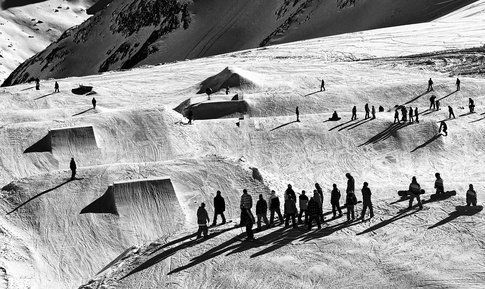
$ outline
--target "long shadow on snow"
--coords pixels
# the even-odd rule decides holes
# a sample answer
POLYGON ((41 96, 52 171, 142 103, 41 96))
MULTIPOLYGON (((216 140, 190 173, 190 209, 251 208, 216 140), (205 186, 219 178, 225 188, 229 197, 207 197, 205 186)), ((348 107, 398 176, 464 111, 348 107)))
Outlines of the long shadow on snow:
POLYGON ((38 100, 46 97, 54 94, 54 92, 47 94, 34 99, 34 100, 38 100))
POLYGON ((357 120, 355 123, 351 123, 342 127, 338 129, 338 131, 342 131, 343 130, 351 127, 356 125, 360 125, 360 124, 365 122, 367 120, 365 119, 359 119, 361 120, 357 120))
POLYGON ((323 91, 319 91, 321 90, 317 91, 304 95, 304 97, 310 96, 316 94, 320 92, 324 92, 323 91))
POLYGON ((286 123, 270 130, 270 132, 281 128, 289 125, 295 123, 297 123, 297 121, 292 121, 287 123, 286 123))
POLYGON ((381 132, 377 134, 371 138, 366 142, 360 145, 359 146, 359 147, 371 144, 374 144, 380 141, 386 140, 387 139, 399 130, 406 127, 407 126, 411 124, 409 123, 392 123, 390 126, 381 132))
POLYGON ((421 210, 416 210, 416 209, 418 205, 414 205, 411 209, 405 209, 401 210, 398 214, 389 219, 383 221, 375 225, 374 225, 359 233, 356 234, 358 235, 362 235, 376 230, 386 226, 394 222, 399 220, 410 216, 420 211, 421 210))
POLYGON ((420 145, 411 151, 412 152, 418 151, 417 150, 425 147, 435 141, 443 135, 440 133, 439 133, 435 135, 430 139, 428 140, 424 143, 420 145))
POLYGON ((458 92, 459 91, 455 91, 441 98, 440 98, 436 100, 440 101, 458 92))
POLYGON ((410 104, 411 103, 417 100, 423 96, 429 93, 428 91, 427 91, 423 93, 410 100, 403 104, 404 105, 410 104))
POLYGON ((83 111, 76 114, 72 115, 72 117, 81 115, 95 109, 91 108, 90 108, 88 109, 83 111))
POLYGON ((349 127, 348 129, 349 131, 354 129, 360 126, 372 121, 373 120, 374 120, 373 118, 370 118, 366 119, 363 121, 357 124, 355 124, 349 127))
MULTIPOLYGON (((43 195, 59 188, 69 183, 74 180, 68 179, 70 180, 68 180, 50 189, 44 191, 32 197, 26 201, 22 203, 15 208, 6 214, 8 215, 16 211, 20 208, 22 207, 33 200, 43 195)), ((80 179, 75 179, 75 180, 79 180, 80 179)))
POLYGON ((444 219, 429 227, 428 228, 428 229, 432 229, 440 226, 450 222, 456 219, 461 216, 472 216, 482 211, 484 207, 480 206, 477 206, 473 207, 467 207, 467 210, 458 210, 459 207, 456 207, 455 211, 451 212, 448 217, 444 219))
POLYGON ((340 124, 328 130, 330 131, 334 130, 338 128, 348 124, 357 120, 357 119, 355 120, 351 120, 340 124))
MULTIPOLYGON (((140 265, 121 278, 121 280, 126 278, 136 273, 144 270, 160 262, 173 255, 179 251, 187 248, 199 243, 199 241, 192 240, 185 242, 178 245, 176 247, 170 248, 156 255, 148 260, 144 262, 140 265)), ((216 249, 221 249, 222 245, 230 245, 227 243, 236 238, 238 241, 242 234, 218 246, 204 254, 200 256, 193 259, 192 258, 192 262, 187 265, 186 264, 187 268, 202 262, 218 255, 218 254, 213 256, 209 253, 216 249), (200 260, 197 258, 202 258, 206 254, 211 255, 211 256, 204 260, 200 260), (197 261, 197 263, 190 266, 189 265, 197 261)), ((156 250, 149 255, 152 255, 166 247, 177 243, 191 238, 197 234, 191 234, 163 245, 156 250)), ((232 228, 228 228, 209 235, 201 241, 206 241, 226 232, 235 229, 233 226, 232 228)), ((168 273, 170 274, 184 270, 180 267, 168 273), (177 271, 177 269, 181 269, 177 271)))

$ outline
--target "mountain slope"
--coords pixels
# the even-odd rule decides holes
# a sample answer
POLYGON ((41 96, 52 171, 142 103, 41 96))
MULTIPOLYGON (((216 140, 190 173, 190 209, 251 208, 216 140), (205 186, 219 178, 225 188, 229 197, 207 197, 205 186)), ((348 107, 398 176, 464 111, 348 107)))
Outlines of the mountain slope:
POLYGON ((461 1, 454 0, 444 2, 440 0, 410 1, 401 0, 397 1, 343 0, 336 1, 320 0, 297 0, 259 1, 235 0, 231 1, 219 0, 210 1, 168 0, 123 0, 113 2, 77 28, 67 33, 44 51, 25 62, 10 75, 3 85, 10 85, 24 82, 36 77, 44 79, 94 74, 110 70, 125 69, 148 64, 155 64, 202 57, 245 49, 350 32, 413 23, 430 21, 475 1, 471 0, 461 1))
POLYGON ((0 17, 0 80, 4 80, 13 70, 30 57, 46 48, 50 44, 58 39, 63 32, 70 28, 83 22, 90 16, 86 14, 86 8, 93 4, 93 0, 71 1, 54 0, 48 1, 17 1, 1 0, 0 17))

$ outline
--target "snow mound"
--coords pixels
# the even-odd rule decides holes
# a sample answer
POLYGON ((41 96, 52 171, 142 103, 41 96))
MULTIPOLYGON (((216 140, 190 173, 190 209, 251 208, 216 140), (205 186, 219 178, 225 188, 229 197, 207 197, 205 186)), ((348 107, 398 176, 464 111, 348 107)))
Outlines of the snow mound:
POLYGON ((200 83, 198 94, 204 93, 210 88, 212 92, 216 92, 227 87, 232 88, 238 88, 243 90, 247 90, 256 88, 262 86, 263 78, 262 76, 256 73, 247 71, 239 68, 230 67, 226 67, 224 70, 217 74, 208 78, 200 83))

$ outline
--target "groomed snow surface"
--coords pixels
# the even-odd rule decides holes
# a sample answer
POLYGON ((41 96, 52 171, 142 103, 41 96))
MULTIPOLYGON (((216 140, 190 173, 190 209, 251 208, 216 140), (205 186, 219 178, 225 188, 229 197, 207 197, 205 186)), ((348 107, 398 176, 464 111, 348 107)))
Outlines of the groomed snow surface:
POLYGON ((1 89, 2 107, 0 114, 0 178, 3 187, 0 207, 5 213, 0 216, 0 286, 7 288, 255 288, 483 288, 485 284, 484 212, 460 213, 456 207, 465 204, 465 191, 471 182, 478 193, 479 205, 483 206, 484 192, 485 79, 478 77, 461 77, 462 91, 455 90, 455 76, 436 72, 423 65, 415 67, 391 60, 352 60, 366 56, 391 57, 420 53, 482 46, 482 40, 467 23, 483 24, 483 0, 474 5, 438 22, 331 37, 195 60, 86 77, 59 79, 60 93, 53 93, 54 80, 42 81, 40 91, 28 84, 1 89), (286 184, 291 183, 296 191, 311 191, 316 181, 325 189, 324 212, 330 211, 329 194, 334 182, 344 191, 347 171, 355 177, 357 189, 367 180, 373 193, 375 217, 364 222, 345 223, 345 217, 329 221, 319 230, 275 228, 256 233, 257 243, 242 243, 243 231, 233 225, 239 221, 239 199, 243 188, 248 188, 255 204, 259 193, 267 198, 270 190, 275 188, 281 200, 286 184), (201 202, 205 202, 212 220, 212 199, 218 189, 226 199, 226 216, 233 222, 211 229, 209 240, 193 242, 197 228, 195 213, 201 202), (228 103, 237 92, 248 106, 247 112, 215 119, 195 120, 192 126, 175 108, 194 104, 203 107, 205 116, 221 102, 228 103), (224 89, 214 93, 209 101, 199 91, 204 81, 226 70, 252 82, 250 86, 232 85, 227 96, 224 89), (413 175, 425 190, 423 210, 413 209, 406 211, 407 201, 400 201, 396 191, 406 190, 413 175), (401 104, 417 107, 421 113, 419 124, 393 125, 393 107, 401 104), (440 172, 447 190, 456 190, 457 195, 441 200, 431 200, 435 172, 440 172), (447 119, 447 105, 454 107, 456 119, 448 120, 448 136, 438 135, 438 121, 447 119), (374 120, 363 120, 364 103, 385 108, 374 120), (70 92, 81 84, 94 86, 91 95, 76 95, 70 92), (442 111, 427 111, 431 94, 440 99, 442 111), (75 157, 78 169, 75 180, 70 180, 69 159, 75 157), (475 99, 476 113, 467 114, 468 97, 475 99), (449 33, 458 29, 464 35, 460 41, 448 38, 449 33), (349 123, 352 105, 358 107, 358 120, 349 123), (337 122, 326 121, 335 110, 343 119, 337 122), (434 92, 426 93, 427 79, 434 79, 434 92), (252 178, 252 167, 260 171, 264 181, 252 178), (318 91, 321 78, 326 79, 326 92, 318 91), (300 108, 301 122, 295 122, 295 106, 300 108), (96 110, 90 105, 93 96, 97 101, 96 110), (467 9, 479 9, 476 13, 466 13, 467 9))

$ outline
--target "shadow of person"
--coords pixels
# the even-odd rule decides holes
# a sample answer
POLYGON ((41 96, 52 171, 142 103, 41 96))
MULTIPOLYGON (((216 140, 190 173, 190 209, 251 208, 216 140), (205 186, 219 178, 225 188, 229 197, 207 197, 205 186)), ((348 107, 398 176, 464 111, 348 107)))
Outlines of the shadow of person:
POLYGON ((375 225, 374 225, 359 233, 356 235, 362 235, 374 231, 390 224, 396 221, 410 216, 420 211, 421 210, 416 210, 416 209, 418 205, 416 204, 410 209, 405 209, 401 210, 398 214, 389 219, 383 221, 375 225))
POLYGON ((435 141, 443 135, 440 133, 439 133, 435 135, 430 139, 424 143, 420 145, 411 151, 411 153, 417 151, 417 150, 425 147, 435 141))
POLYGON ((320 92, 324 92, 319 90, 305 95, 303 96, 305 97, 310 96, 316 94, 320 92))
POLYGON ((454 220, 461 216, 472 216, 482 211, 483 210, 483 206, 473 206, 469 207, 465 206, 457 206, 453 212, 449 213, 449 216, 446 218, 429 227, 428 228, 428 229, 432 229, 441 226, 454 220))
POLYGON ((68 180, 54 187, 44 191, 32 197, 26 201, 22 203, 12 210, 5 215, 8 215, 16 211, 20 208, 24 206, 35 199, 41 196, 57 189, 75 180, 80 180, 78 179, 68 179, 68 180))
POLYGON ((54 92, 47 94, 34 99, 34 100, 38 100, 46 97, 54 94, 54 92))
POLYGON ((409 123, 391 123, 388 127, 374 136, 364 143, 360 145, 359 146, 359 147, 371 144, 374 144, 380 141, 386 140, 399 130, 406 127, 407 126, 411 124, 409 123))
POLYGON ((72 115, 72 117, 81 115, 88 112, 92 110, 94 110, 94 108, 90 108, 88 109, 87 109, 83 111, 76 114, 72 115))
POLYGON ((295 120, 296 121, 292 121, 279 126, 270 130, 270 132, 281 128, 289 125, 295 123, 299 122, 295 120))

